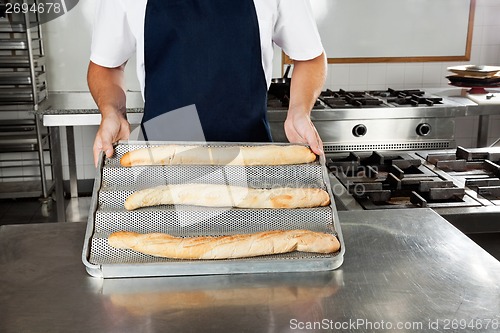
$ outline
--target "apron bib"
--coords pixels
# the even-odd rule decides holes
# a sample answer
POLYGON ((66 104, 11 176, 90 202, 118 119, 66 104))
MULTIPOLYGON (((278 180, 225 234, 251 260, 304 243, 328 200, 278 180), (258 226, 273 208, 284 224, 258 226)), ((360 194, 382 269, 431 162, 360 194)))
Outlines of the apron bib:
MULTIPOLYGON (((160 118, 153 119, 167 112, 195 104, 205 141, 260 142, 270 141, 271 137, 266 112, 267 86, 262 66, 259 27, 257 16, 253 0, 148 0, 145 21, 145 108, 143 124, 160 118)), ((151 137, 144 133, 147 140, 166 140, 163 136, 151 137)), ((154 126, 163 126, 158 121, 154 126)))

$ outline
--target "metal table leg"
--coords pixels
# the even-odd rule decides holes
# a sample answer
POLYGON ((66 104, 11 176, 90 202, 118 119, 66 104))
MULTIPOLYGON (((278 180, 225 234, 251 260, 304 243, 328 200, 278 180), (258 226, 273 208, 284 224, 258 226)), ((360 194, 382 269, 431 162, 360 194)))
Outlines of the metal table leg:
POLYGON ((479 118, 478 134, 477 143, 477 147, 481 148, 482 147, 487 147, 488 134, 489 126, 489 115, 480 115, 479 118))
POLYGON ((42 137, 41 120, 39 115, 35 114, 34 119, 35 117, 35 122, 37 139, 38 145, 37 143, 39 163, 40 168, 41 184, 43 199, 47 200, 49 196, 49 190, 47 186, 47 177, 45 169, 45 164, 44 145, 44 138, 42 137))
POLYGON ((71 198, 77 198, 78 196, 77 174, 76 161, 75 147, 74 130, 73 126, 67 126, 66 129, 67 146, 68 158, 69 167, 70 187, 71 198))
POLYGON ((52 162, 54 182, 55 182, 56 207, 57 211, 57 218, 58 222, 66 222, 66 215, 64 199, 63 178, 61 151, 60 134, 59 127, 54 126, 49 128, 51 139, 50 141, 53 160, 52 162))

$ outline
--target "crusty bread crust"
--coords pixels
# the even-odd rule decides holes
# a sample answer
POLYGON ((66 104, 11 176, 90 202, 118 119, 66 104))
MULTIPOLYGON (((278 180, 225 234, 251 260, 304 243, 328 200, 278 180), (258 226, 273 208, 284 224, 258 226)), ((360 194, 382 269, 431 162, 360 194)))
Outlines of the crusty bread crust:
POLYGON ((256 209, 263 208, 308 208, 326 206, 330 204, 330 198, 328 192, 317 188, 282 188, 258 189, 236 186, 219 185, 209 184, 176 184, 174 185, 164 185, 146 189, 140 190, 132 194, 125 200, 124 207, 128 210, 133 210, 137 208, 171 204, 178 205, 191 205, 207 207, 223 207, 252 208, 256 209))
POLYGON ((143 148, 131 151, 124 154, 120 160, 121 165, 126 167, 146 165, 240 165, 244 166, 259 165, 284 165, 309 163, 315 161, 317 157, 308 147, 297 145, 285 145, 281 146, 277 145, 249 146, 211 147, 188 145, 163 145, 158 147, 143 148))
POLYGON ((138 252, 159 257, 178 259, 226 259, 252 257, 297 251, 329 254, 336 252, 340 249, 340 243, 334 235, 306 230, 274 230, 249 234, 243 234, 215 237, 199 237, 183 238, 161 233, 142 234, 133 232, 123 231, 112 233, 107 240, 110 246, 121 249, 131 249, 138 252))

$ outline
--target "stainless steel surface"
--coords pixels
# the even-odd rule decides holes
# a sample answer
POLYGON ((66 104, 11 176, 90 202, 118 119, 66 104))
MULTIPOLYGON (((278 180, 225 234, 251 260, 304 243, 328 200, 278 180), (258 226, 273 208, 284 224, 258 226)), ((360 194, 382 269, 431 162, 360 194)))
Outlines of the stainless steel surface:
POLYGON ((423 332, 498 332, 500 317, 500 263, 430 209, 417 210, 338 212, 347 248, 344 264, 336 271, 318 272, 146 278, 102 279, 89 277, 80 261, 81 245, 85 231, 85 223, 4 226, 0 228, 0 314, 0 328, 3 333, 34 332, 240 332, 336 331, 349 332, 386 332, 390 331, 423 332), (395 325, 408 325, 406 330, 395 325), (457 325, 468 324, 463 330, 457 325))
MULTIPOLYGON (((30 57, 23 55, 13 55, 9 56, 1 55, 0 58, 0 68, 13 68, 11 67, 20 68, 30 68, 30 57)), ((36 68, 40 66, 45 65, 45 57, 41 56, 33 56, 33 62, 36 68)))
MULTIPOLYGON (((449 154, 455 158, 467 159, 467 163, 471 163, 473 169, 469 171, 468 167, 463 172, 451 171, 437 171, 445 177, 453 181, 457 186, 466 188, 466 194, 481 204, 479 207, 456 207, 448 209, 445 206, 435 211, 445 218, 458 228, 465 233, 496 233, 500 232, 500 201, 497 196, 496 198, 490 198, 474 188, 475 181, 482 180, 489 180, 486 184, 490 184, 494 185, 500 171, 494 162, 499 163, 500 148, 480 148, 464 149, 460 147, 455 151, 423 151, 416 153, 424 158, 435 155, 449 154), (488 162, 478 163, 471 160, 478 158, 480 160, 491 159, 493 162, 488 162)), ((429 167, 435 169, 432 164, 425 162, 429 167)))
POLYGON ((500 114, 500 90, 496 89, 488 89, 488 94, 479 94, 475 95, 469 94, 467 96, 469 99, 477 104, 477 108, 471 108, 467 113, 468 116, 478 116, 479 120, 477 142, 476 140, 477 147, 488 147, 489 129, 489 123, 491 115, 496 115, 500 114))
POLYGON ((26 27, 25 22, 19 21, 18 22, 14 21, 10 22, 5 20, 1 20, 3 21, 0 21, 0 33, 17 33, 24 32, 26 31, 26 27))
MULTIPOLYGON (((418 170, 424 169, 432 173, 425 176, 437 176, 441 183, 451 183, 456 188, 465 192, 462 198, 446 201, 439 200, 434 203, 427 203, 427 207, 431 208, 463 232, 468 234, 473 233, 500 233, 500 201, 497 195, 487 195, 488 189, 498 185, 498 175, 500 171, 496 164, 500 159, 498 148, 468 149, 459 147, 454 150, 438 150, 406 152, 409 157, 420 159, 422 165, 418 170), (464 171, 446 171, 435 166, 440 160, 452 162, 457 159, 468 159, 464 166, 464 171), (477 186, 484 187, 485 191, 476 191, 477 186), (483 160, 488 158, 494 161, 489 163, 483 160)), ((337 178, 332 171, 330 178, 331 183, 338 207, 342 210, 387 209, 393 209, 398 207, 397 202, 384 205, 380 203, 375 204, 365 199, 360 200, 346 188, 345 180, 337 178)), ((412 176, 425 179, 419 175, 407 174, 400 181, 411 180, 412 176)), ((406 207, 419 210, 419 204, 406 205, 406 207)), ((385 154, 399 156, 400 153, 388 152, 381 152, 382 156, 385 154)), ((363 189, 364 183, 354 188, 359 190, 363 189)), ((347 179, 351 182, 356 181, 354 177, 347 179)), ((328 159, 336 154, 327 154, 328 159)), ((369 155, 370 151, 365 153, 369 155)))
MULTIPOLYGON (((127 151, 169 143, 123 142, 115 146, 115 154, 111 159, 101 157, 99 171, 95 181, 91 214, 89 218, 82 259, 90 275, 102 277, 159 276, 245 273, 317 271, 336 269, 342 264, 345 249, 325 163, 324 155, 317 161, 308 164, 276 166, 203 166, 182 165, 137 167, 129 168, 120 166, 120 159, 127 151), (231 260, 177 260, 155 257, 128 250, 115 249, 106 242, 110 233, 123 230, 145 233, 160 232, 183 237, 204 236, 215 236, 257 232, 271 230, 307 229, 336 235, 341 245, 341 251, 331 254, 324 254, 295 252, 262 257, 231 260), (130 211, 124 209, 124 200, 136 190, 160 185, 194 183, 231 185, 258 188, 289 187, 303 187, 322 188, 330 193, 333 202, 327 207, 297 209, 246 209, 214 208, 166 205, 130 211)), ((240 146, 259 145, 264 146, 269 144, 202 143, 203 146, 222 146, 233 148, 236 159, 240 146)))
MULTIPOLYGON (((490 116, 488 115, 481 115, 480 117, 479 115, 478 130, 478 135, 476 145, 477 143, 477 147, 484 147, 488 146, 488 136, 490 120, 490 116)), ((499 111, 498 111, 500 114, 500 105, 499 106, 499 111)))
POLYGON ((49 131, 51 139, 50 142, 53 159, 52 161, 53 165, 54 180, 55 184, 55 189, 57 216, 58 222, 66 222, 66 214, 64 200, 64 194, 63 185, 61 153, 60 132, 59 127, 49 127, 49 131))
POLYGON ((50 143, 48 144, 42 144, 46 140, 50 140, 50 138, 43 133, 44 131, 41 124, 42 120, 37 114, 34 115, 36 127, 37 141, 37 149, 39 164, 40 176, 42 180, 41 183, 42 191, 42 195, 47 201, 51 193, 47 184, 45 180, 49 178, 46 172, 46 170, 45 147, 50 147, 50 143))
POLYGON ((0 42, 0 50, 26 50, 27 48, 27 43, 25 39, 17 38, 13 38, 8 40, 0 42))
POLYGON ((70 181, 70 192, 71 198, 77 198, 78 196, 77 171, 76 168, 76 154, 75 149, 69 149, 69 147, 75 147, 74 131, 72 126, 68 126, 66 129, 66 135, 68 150, 68 162, 70 181))

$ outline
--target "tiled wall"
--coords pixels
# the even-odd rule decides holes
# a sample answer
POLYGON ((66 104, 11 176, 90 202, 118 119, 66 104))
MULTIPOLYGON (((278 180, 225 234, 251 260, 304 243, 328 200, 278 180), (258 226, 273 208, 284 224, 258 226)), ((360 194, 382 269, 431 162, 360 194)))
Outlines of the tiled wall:
MULTIPOLYGON (((86 65, 88 61, 91 24, 95 1, 83 1, 71 12, 45 25, 46 48, 49 55, 49 75, 50 89, 54 91, 76 91, 87 90, 86 79, 86 65), (76 24, 80 29, 74 29, 76 24)), ((395 88, 435 88, 448 86, 447 67, 462 64, 455 62, 443 62, 429 63, 420 63, 329 64, 329 72, 325 88, 336 89, 357 89, 361 90, 395 88)), ((469 63, 477 64, 500 65, 500 0, 477 0, 472 50, 472 59, 469 63)), ((95 174, 92 157, 92 146, 97 127, 76 127, 75 132, 78 179, 93 179, 95 174)), ((477 133, 478 121, 477 117, 457 118, 456 127, 457 144, 469 147, 475 146, 477 133)), ((491 116, 489 125, 490 143, 500 136, 500 115, 491 116)), ((127 74, 128 87, 132 89, 139 89, 135 78, 133 64, 129 64, 127 74)), ((65 178, 68 179, 67 157, 63 156, 65 178)), ((274 72, 277 77, 280 73, 280 69, 276 68, 274 72)), ((444 25, 451 18, 443 18, 444 25)), ((67 144, 63 141, 63 152, 67 144)), ((275 62, 279 66, 279 56, 275 62)))

